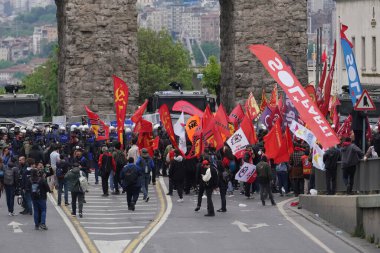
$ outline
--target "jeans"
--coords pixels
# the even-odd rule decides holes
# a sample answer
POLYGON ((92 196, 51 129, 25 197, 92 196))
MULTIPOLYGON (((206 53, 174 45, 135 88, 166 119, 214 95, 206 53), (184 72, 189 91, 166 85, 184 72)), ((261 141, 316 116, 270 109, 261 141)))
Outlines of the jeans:
POLYGON ((8 210, 8 212, 13 213, 14 211, 14 204, 15 190, 15 186, 13 185, 5 185, 4 187, 5 189, 6 199, 8 210))
POLYGON ((113 180, 115 192, 119 192, 119 184, 121 187, 122 183, 120 177, 120 173, 122 169, 123 168, 117 168, 116 172, 113 177, 113 180))
POLYGON ((282 192, 281 188, 283 187, 285 191, 286 195, 289 191, 288 184, 288 172, 284 171, 278 171, 277 174, 279 186, 280 193, 282 194, 282 192))
POLYGON ((76 203, 78 199, 78 203, 79 213, 82 213, 83 209, 84 195, 84 193, 80 192, 71 192, 72 202, 72 214, 76 215, 76 203))
POLYGON ((331 170, 327 170, 326 168, 326 186, 327 194, 330 195, 335 195, 336 191, 336 182, 337 170, 335 169, 331 170))
POLYGON ((33 211, 32 208, 32 203, 31 192, 25 192, 24 197, 25 197, 26 209, 31 215, 33 211))
POLYGON ((140 191, 140 187, 133 186, 131 187, 126 187, 126 195, 128 207, 132 206, 130 205, 132 204, 136 204, 137 201, 139 196, 140 191))
POLYGON ((34 218, 34 222, 36 226, 40 225, 41 224, 46 224, 46 216, 47 210, 46 199, 39 199, 37 200, 33 200, 34 218))
MULTIPOLYGON (((113 193, 115 189, 114 184, 114 173, 112 170, 109 175, 109 183, 110 189, 113 193)), ((107 191, 108 193, 108 190, 107 191)))
POLYGON ((110 173, 102 172, 102 184, 103 194, 108 194, 108 182, 110 175, 110 173))
POLYGON ((144 196, 143 199, 146 199, 148 195, 148 187, 150 180, 150 173, 144 173, 142 177, 141 178, 141 184, 143 195, 144 196))
POLYGON ((271 189, 271 186, 270 182, 266 182, 268 183, 260 183, 260 196, 261 200, 265 205, 265 199, 268 193, 269 199, 270 199, 272 204, 274 204, 275 203, 273 197, 271 189))
POLYGON ((93 165, 95 169, 95 183, 97 184, 99 181, 99 167, 96 161, 95 162, 94 160, 93 165))
POLYGON ((66 180, 62 178, 63 179, 58 179, 58 205, 62 204, 61 203, 62 194, 62 190, 64 190, 64 199, 65 203, 68 203, 68 193, 67 184, 66 180))
POLYGON ((351 166, 349 167, 343 168, 343 179, 345 184, 347 188, 347 193, 351 193, 354 183, 354 178, 356 170, 356 166, 351 166))

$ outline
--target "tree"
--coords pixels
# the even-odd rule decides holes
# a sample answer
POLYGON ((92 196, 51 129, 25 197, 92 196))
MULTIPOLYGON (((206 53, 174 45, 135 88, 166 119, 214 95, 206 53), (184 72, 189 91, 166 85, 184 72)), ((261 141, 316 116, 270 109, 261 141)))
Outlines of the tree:
POLYGON ((148 29, 144 29, 140 28, 138 32, 138 41, 139 79, 139 92, 141 101, 152 95, 155 91, 162 90, 166 90, 170 88, 168 84, 173 81, 175 81, 183 84, 183 89, 192 89, 192 73, 189 67, 190 59, 189 54, 182 44, 173 41, 169 33, 165 31, 156 32, 148 29))
POLYGON ((58 72, 58 46, 55 46, 51 53, 47 62, 42 65, 36 69, 33 73, 25 77, 21 82, 26 86, 25 93, 33 93, 42 95, 44 104, 46 105, 45 115, 45 119, 50 118, 54 115, 58 115, 58 78, 57 80, 58 72))
POLYGON ((202 83, 203 87, 208 88, 210 92, 215 93, 216 93, 216 88, 219 83, 220 83, 221 75, 221 67, 217 60, 218 59, 214 56, 210 56, 208 60, 208 65, 204 68, 203 73, 202 83))

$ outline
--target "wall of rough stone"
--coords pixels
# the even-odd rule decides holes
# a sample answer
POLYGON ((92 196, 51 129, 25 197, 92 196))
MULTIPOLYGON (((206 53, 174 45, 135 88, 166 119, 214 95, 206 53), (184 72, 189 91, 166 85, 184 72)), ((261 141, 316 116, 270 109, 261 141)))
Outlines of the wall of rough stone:
POLYGON ((262 88, 265 88, 269 93, 275 83, 259 61, 248 51, 247 46, 251 44, 264 44, 269 46, 279 53, 284 60, 288 58, 295 69, 295 74, 303 85, 307 85, 307 67, 306 63, 307 37, 307 0, 220 0, 221 8, 221 59, 222 69, 221 92, 221 101, 230 109, 234 107, 237 102, 241 103, 247 98, 250 91, 254 92, 259 99, 262 88))
MULTIPOLYGON (((113 113, 113 94, 112 73, 126 80, 130 87, 129 109, 135 108, 138 96, 137 49, 137 23, 136 0, 56 0, 60 50, 59 65, 59 86, 60 106, 62 113, 70 116, 84 114, 83 105, 89 105, 92 109, 101 113, 113 113)), ((248 51, 247 46, 251 44, 265 44, 271 46, 284 58, 289 58, 296 70, 296 75, 303 84, 307 84, 306 50, 307 46, 307 0, 220 0, 221 8, 221 59, 222 69, 221 92, 221 101, 229 110, 238 102, 242 102, 247 98, 249 91, 253 91, 259 98, 263 86, 269 92, 273 86, 274 82, 258 60, 248 51)))
POLYGON ((57 7, 58 33, 60 49, 59 56, 59 99, 61 112, 69 116, 85 114, 83 105, 89 105, 91 109, 103 114, 114 113, 113 100, 113 87, 112 74, 117 75, 127 82, 130 88, 129 108, 135 107, 138 98, 137 31, 137 23, 136 0, 92 0, 88 1, 78 0, 56 0, 57 7))

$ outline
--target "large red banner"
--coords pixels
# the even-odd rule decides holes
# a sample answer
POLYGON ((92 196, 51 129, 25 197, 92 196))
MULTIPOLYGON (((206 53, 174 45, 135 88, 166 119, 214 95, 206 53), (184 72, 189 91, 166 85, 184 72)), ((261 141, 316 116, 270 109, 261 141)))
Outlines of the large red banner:
POLYGON ((315 135, 318 140, 321 144, 326 149, 339 143, 339 140, 335 133, 324 116, 316 105, 312 100, 293 73, 290 68, 273 49, 263 45, 252 45, 248 47, 252 53, 257 56, 267 70, 275 80, 282 88, 293 103, 299 113, 301 118, 315 135))
POLYGON ((203 115, 203 113, 200 109, 188 102, 183 100, 180 100, 175 103, 172 108, 173 111, 183 112, 193 116, 193 115, 197 115, 200 117, 204 116, 203 115))
POLYGON ((159 109, 160 118, 161 122, 165 129, 174 148, 178 150, 178 146, 176 141, 173 127, 169 110, 166 104, 163 104, 159 109))
POLYGON ((125 120, 128 101, 129 92, 127 84, 121 79, 117 76, 113 76, 114 84, 114 97, 116 113, 117 125, 118 140, 121 144, 123 147, 123 142, 124 124, 125 120))
POLYGON ((85 109, 87 113, 90 125, 93 130, 95 134, 96 140, 99 141, 104 140, 108 140, 109 138, 109 127, 101 120, 100 119, 98 115, 90 110, 86 105, 85 108, 85 109))

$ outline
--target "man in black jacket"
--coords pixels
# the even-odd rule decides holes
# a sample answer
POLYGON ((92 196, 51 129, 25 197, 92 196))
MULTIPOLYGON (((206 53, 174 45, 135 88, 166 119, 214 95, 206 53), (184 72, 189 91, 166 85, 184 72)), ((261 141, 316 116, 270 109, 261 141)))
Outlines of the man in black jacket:
POLYGON ((343 175, 343 179, 347 188, 347 194, 352 194, 352 191, 354 182, 354 178, 357 164, 359 164, 360 160, 364 157, 364 153, 363 152, 358 146, 353 143, 350 137, 347 137, 343 143, 341 149, 342 163, 343 175))
POLYGON ((341 160, 341 155, 339 149, 336 147, 330 147, 325 153, 323 157, 323 161, 325 165, 326 175, 326 186, 327 194, 330 195, 335 195, 336 189, 336 184, 337 166, 337 162, 341 160))
MULTIPOLYGON (((183 162, 183 158, 181 155, 180 151, 176 149, 174 152, 175 154, 174 158, 171 164, 170 163, 169 174, 169 178, 172 182, 171 188, 172 187, 176 187, 179 197, 178 202, 183 202, 183 194, 185 175, 185 168, 183 162)), ((168 191, 172 192, 174 190, 172 189, 168 191)))
MULTIPOLYGON (((213 191, 218 185, 218 175, 216 169, 206 160, 204 160, 201 167, 200 172, 201 179, 200 184, 202 184, 204 189, 205 189, 207 200, 207 214, 204 215, 206 216, 215 216, 215 213, 212 199, 212 195, 213 191)), ((198 204, 196 212, 197 211, 198 211, 200 207, 198 204)), ((198 201, 199 199, 199 194, 198 196, 198 201)))

